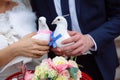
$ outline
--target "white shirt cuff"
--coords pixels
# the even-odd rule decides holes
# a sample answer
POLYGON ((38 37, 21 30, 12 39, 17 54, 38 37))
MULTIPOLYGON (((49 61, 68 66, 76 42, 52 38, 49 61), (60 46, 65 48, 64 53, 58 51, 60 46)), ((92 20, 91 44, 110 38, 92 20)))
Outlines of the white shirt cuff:
POLYGON ((92 37, 92 36, 88 34, 88 35, 92 40, 94 44, 94 47, 93 47, 89 50, 93 51, 97 51, 97 45, 95 41, 92 37))

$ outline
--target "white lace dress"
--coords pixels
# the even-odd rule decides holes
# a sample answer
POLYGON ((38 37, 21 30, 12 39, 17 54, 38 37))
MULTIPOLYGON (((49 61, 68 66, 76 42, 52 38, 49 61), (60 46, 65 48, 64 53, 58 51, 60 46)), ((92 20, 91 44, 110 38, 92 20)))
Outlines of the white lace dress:
MULTIPOLYGON (((19 0, 12 0, 14 1, 19 4, 12 9, 13 10, 8 11, 5 13, 0 13, 0 49, 2 49, 17 41, 25 35, 29 33, 37 31, 36 30, 36 26, 35 22, 36 18, 35 14, 29 9, 25 7, 25 5, 19 0)), ((21 64, 17 63, 19 64, 16 64, 6 69, 4 72, 0 73, 0 80, 5 80, 5 78, 9 76, 12 73, 16 72, 18 67, 21 64)))

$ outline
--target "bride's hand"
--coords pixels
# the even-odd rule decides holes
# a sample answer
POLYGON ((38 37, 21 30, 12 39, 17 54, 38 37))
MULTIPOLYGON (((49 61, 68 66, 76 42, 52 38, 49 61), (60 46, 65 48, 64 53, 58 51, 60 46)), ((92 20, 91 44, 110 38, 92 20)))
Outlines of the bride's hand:
POLYGON ((31 38, 34 34, 35 36, 35 33, 30 33, 32 34, 29 34, 24 37, 17 42, 12 45, 12 47, 13 45, 15 49, 14 50, 15 55, 18 56, 23 56, 35 58, 38 58, 47 53, 48 53, 49 49, 48 42, 47 41, 39 40, 31 38))

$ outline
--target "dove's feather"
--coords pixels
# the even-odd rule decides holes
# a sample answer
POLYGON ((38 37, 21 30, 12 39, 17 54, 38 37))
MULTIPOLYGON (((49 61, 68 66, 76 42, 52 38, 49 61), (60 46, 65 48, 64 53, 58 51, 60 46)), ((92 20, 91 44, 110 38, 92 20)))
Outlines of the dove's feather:
POLYGON ((48 31, 49 30, 48 26, 46 22, 46 18, 42 16, 38 19, 39 29, 37 30, 47 30, 48 31))
MULTIPOLYGON (((49 42, 50 41, 50 37, 51 31, 50 31, 46 22, 46 18, 44 17, 40 17, 38 21, 39 27, 39 29, 36 35, 31 38, 42 40, 45 40, 49 42)), ((41 58, 37 59, 34 59, 32 60, 38 64, 40 64, 41 58)), ((46 56, 47 56, 47 55, 46 54, 46 56)), ((42 58, 43 58, 43 57, 42 56, 42 58)))
POLYGON ((55 37, 60 34, 63 36, 57 40, 56 41, 57 47, 61 47, 66 46, 74 43, 64 44, 64 45, 60 43, 64 40, 70 38, 70 35, 68 34, 67 27, 68 26, 67 23, 66 19, 64 17, 60 16, 59 16, 55 18, 53 22, 53 24, 56 24, 57 26, 54 32, 54 37, 55 37))
POLYGON ((50 33, 52 32, 48 31, 48 33, 43 33, 45 32, 40 31, 40 33, 38 33, 34 36, 31 38, 42 40, 50 41, 50 33))
POLYGON ((57 28, 55 29, 54 36, 56 36, 60 34, 63 36, 57 40, 56 39, 57 47, 61 47, 69 45, 70 44, 64 44, 64 45, 60 43, 64 40, 70 38, 70 36, 67 31, 68 30, 63 30, 62 26, 63 27, 65 26, 63 25, 57 25, 57 28))
POLYGON ((40 17, 38 21, 39 25, 39 29, 38 33, 34 36, 31 38, 40 39, 38 40, 43 40, 50 41, 50 35, 51 33, 46 22, 46 18, 44 17, 40 17))

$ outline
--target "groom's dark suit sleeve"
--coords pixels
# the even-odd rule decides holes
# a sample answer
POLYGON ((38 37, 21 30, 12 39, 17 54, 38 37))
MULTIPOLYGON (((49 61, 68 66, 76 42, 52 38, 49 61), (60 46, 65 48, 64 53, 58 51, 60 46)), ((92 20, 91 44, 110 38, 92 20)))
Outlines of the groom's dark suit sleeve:
MULTIPOLYGON (((93 38, 95 41, 97 45, 97 51, 94 51, 91 53, 95 54, 94 57, 94 58, 96 62, 98 67, 99 67, 100 71, 101 72, 104 79, 105 80, 114 80, 115 72, 116 67, 119 65, 116 50, 114 40, 116 37, 120 35, 120 0, 75 0, 76 4, 76 9, 77 17, 80 27, 81 30, 83 34, 90 34, 93 38)), ((47 22, 51 30, 54 30, 54 28, 51 24, 52 20, 57 16, 55 10, 54 4, 51 2, 54 0, 31 0, 32 6, 34 11, 36 12, 37 16, 44 16, 46 17, 48 22, 47 22)), ((81 65, 80 59, 78 56, 78 61, 81 65)), ((54 54, 50 54, 50 56, 52 55, 54 54)))
MULTIPOLYGON (((115 1, 111 0, 105 0, 107 4, 106 7, 105 11, 106 15, 105 13, 106 17, 106 21, 107 20, 104 24, 100 25, 97 29, 94 30, 89 33, 94 39, 97 44, 98 50, 102 48, 104 45, 109 44, 109 42, 113 41, 119 34, 120 36, 120 0, 113 0, 115 1)), ((100 16, 99 14, 98 16, 100 16)))

